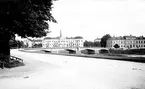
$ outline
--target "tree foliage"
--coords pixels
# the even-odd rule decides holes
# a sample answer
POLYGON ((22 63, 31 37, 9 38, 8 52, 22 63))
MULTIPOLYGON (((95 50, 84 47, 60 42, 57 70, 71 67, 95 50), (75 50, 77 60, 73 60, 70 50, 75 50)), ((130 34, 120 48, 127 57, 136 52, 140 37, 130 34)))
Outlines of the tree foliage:
POLYGON ((0 55, 10 55, 10 47, 9 42, 11 38, 15 36, 15 34, 17 34, 22 37, 40 37, 45 36, 47 32, 46 29, 50 28, 49 27, 48 23, 46 21, 50 20, 48 21, 56 22, 56 21, 53 17, 51 13, 53 2, 53 0, 0 0, 0 55))
POLYGON ((107 34, 105 35, 101 38, 101 47, 106 47, 107 43, 107 40, 112 37, 108 34, 107 34))
POLYGON ((24 45, 23 41, 15 40, 16 39, 11 39, 9 42, 10 48, 22 48, 24 45))
POLYGON ((49 29, 47 28, 49 27, 46 21, 48 20, 51 21, 56 22, 52 15, 51 16, 51 12, 50 14, 52 4, 52 0, 1 0, 0 3, 0 11, 1 9, 0 16, 0 20, 1 18, 0 25, 0 30, 4 32, 1 34, 7 34, 12 35, 17 34, 23 37, 31 36, 32 37, 38 37, 45 36, 46 34, 45 29, 49 29))
POLYGON ((119 48, 120 47, 117 43, 116 45, 115 43, 114 48, 119 48))
POLYGON ((86 40, 84 43, 84 47, 100 47, 100 42, 96 42, 88 41, 86 40))

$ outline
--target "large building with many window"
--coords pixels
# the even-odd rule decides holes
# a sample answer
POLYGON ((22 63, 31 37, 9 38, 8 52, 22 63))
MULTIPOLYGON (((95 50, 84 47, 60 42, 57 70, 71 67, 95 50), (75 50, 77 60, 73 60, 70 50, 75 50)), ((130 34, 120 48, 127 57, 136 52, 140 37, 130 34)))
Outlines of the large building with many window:
POLYGON ((83 47, 84 40, 83 42, 83 37, 79 36, 75 37, 62 37, 61 30, 60 32, 60 36, 58 37, 47 37, 43 39, 42 43, 42 47, 45 48, 78 48, 83 47))
POLYGON ((108 39, 107 42, 107 47, 110 48, 114 48, 114 45, 118 44, 117 45, 120 47, 118 48, 131 49, 141 49, 145 48, 145 37, 141 36, 140 37, 132 36, 126 36, 120 37, 122 36, 118 37, 113 37, 108 39))
POLYGON ((83 47, 84 44, 83 37, 79 36, 75 37, 62 37, 61 32, 60 30, 60 36, 58 37, 47 37, 39 39, 40 38, 27 38, 23 39, 24 45, 28 45, 26 46, 30 48, 32 47, 36 47, 34 46, 41 44, 43 48, 78 48, 83 47))
POLYGON ((44 38, 44 39, 42 43, 44 44, 42 44, 43 48, 72 48, 83 47, 83 38, 81 37, 73 37, 69 38, 65 37, 66 38, 61 37, 57 37, 53 38, 49 37, 48 37, 44 38))

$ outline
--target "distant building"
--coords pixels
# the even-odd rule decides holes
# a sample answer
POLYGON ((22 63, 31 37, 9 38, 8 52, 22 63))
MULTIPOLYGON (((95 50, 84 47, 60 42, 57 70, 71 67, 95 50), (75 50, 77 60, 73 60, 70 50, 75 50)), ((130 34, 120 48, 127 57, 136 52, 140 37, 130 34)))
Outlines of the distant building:
POLYGON ((83 38, 75 38, 77 37, 71 38, 61 38, 57 37, 55 38, 51 38, 47 37, 46 39, 45 37, 42 43, 43 43, 43 48, 70 48, 79 47, 83 47, 83 38))
POLYGON ((107 42, 107 47, 110 48, 114 48, 114 45, 117 44, 119 45, 119 48, 130 49, 140 49, 145 48, 145 37, 141 36, 142 37, 130 36, 125 36, 121 37, 122 36, 118 37, 113 37, 108 39, 107 42))
POLYGON ((24 45, 25 45, 30 48, 34 46, 35 45, 42 44, 42 40, 38 38, 24 38, 23 41, 24 45))
POLYGON ((61 30, 60 32, 60 36, 58 37, 46 37, 42 39, 38 38, 27 38, 23 39, 23 41, 24 45, 25 45, 30 48, 36 46, 34 45, 42 44, 42 47, 45 48, 78 48, 76 47, 80 48, 78 47, 83 47, 83 42, 84 44, 83 37, 79 36, 75 37, 62 37, 61 30))
POLYGON ((101 38, 97 38, 93 41, 96 42, 101 42, 101 38))
POLYGON ((68 37, 70 38, 66 37, 62 37, 61 30, 60 33, 60 37, 52 37, 54 38, 50 37, 47 37, 43 39, 42 44, 43 48, 70 48, 83 47, 83 37, 78 36, 76 37, 68 37))

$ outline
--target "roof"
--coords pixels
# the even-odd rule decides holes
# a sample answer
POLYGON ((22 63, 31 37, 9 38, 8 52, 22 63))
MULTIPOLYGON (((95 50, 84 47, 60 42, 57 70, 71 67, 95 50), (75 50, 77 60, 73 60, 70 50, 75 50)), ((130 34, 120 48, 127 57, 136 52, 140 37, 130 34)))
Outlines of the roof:
POLYGON ((66 37, 66 39, 83 39, 83 37, 79 36, 75 36, 77 37, 66 37))
POLYGON ((76 37, 73 38, 75 39, 82 39, 84 38, 80 36, 76 36, 76 37))
POLYGON ((29 41, 36 42, 42 42, 42 40, 40 39, 28 39, 29 41))
POLYGON ((49 39, 60 39, 60 37, 45 37, 44 40, 49 39))
POLYGON ((107 40, 131 40, 129 39, 135 40, 140 39, 141 40, 145 39, 145 37, 141 36, 140 37, 132 36, 121 36, 117 37, 112 37, 107 40))
POLYGON ((101 41, 101 38, 97 38, 93 41, 101 41))
POLYGON ((135 38, 137 39, 145 39, 145 37, 141 36, 139 37, 135 38))
MULTIPOLYGON (((83 37, 79 36, 75 37, 67 37, 64 39, 83 39, 83 37)), ((60 39, 60 37, 45 37, 44 40, 49 39, 60 39)))
POLYGON ((124 40, 124 38, 122 37, 112 37, 107 40, 124 40))

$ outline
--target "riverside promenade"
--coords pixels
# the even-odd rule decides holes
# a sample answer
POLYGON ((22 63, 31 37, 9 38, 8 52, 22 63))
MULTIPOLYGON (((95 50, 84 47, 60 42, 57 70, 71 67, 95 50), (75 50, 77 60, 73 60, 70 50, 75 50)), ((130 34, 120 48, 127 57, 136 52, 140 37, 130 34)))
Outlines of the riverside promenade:
POLYGON ((48 54, 34 53, 22 52, 18 50, 11 50, 11 55, 22 58, 24 60, 25 66, 18 67, 16 68, 6 69, 0 70, 0 89, 145 89, 145 75, 144 77, 145 71, 145 64, 143 63, 133 62, 123 61, 111 60, 101 59, 91 58, 77 57, 61 55, 54 55, 48 54))

